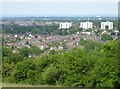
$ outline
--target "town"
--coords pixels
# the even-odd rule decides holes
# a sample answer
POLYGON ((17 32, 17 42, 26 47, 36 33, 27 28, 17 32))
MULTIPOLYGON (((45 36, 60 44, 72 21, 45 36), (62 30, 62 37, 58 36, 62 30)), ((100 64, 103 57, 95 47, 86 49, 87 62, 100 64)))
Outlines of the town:
POLYGON ((83 47, 79 45, 80 41, 81 38, 85 40, 93 40, 97 42, 105 43, 107 41, 117 39, 118 30, 117 27, 115 27, 113 22, 108 20, 101 21, 102 18, 98 17, 99 24, 96 25, 96 23, 89 20, 89 17, 88 19, 83 21, 79 21, 76 23, 75 23, 71 21, 64 21, 50 20, 52 21, 46 20, 42 21, 28 20, 12 20, 14 21, 9 20, 5 20, 2 22, 0 22, 0 23, 2 26, 2 32, 3 32, 1 36, 3 39, 3 46, 5 46, 11 48, 11 47, 14 48, 13 52, 17 52, 17 49, 19 49, 23 47, 27 47, 29 48, 33 45, 37 47, 41 50, 45 50, 43 51, 47 54, 51 50, 53 50, 58 52, 62 50, 67 50, 72 49, 76 47, 83 47), (46 31, 46 32, 41 33, 38 32, 43 29, 36 28, 38 27, 51 27, 53 26, 56 33, 52 32, 51 33, 49 32, 53 30, 53 28, 44 28, 46 31), (28 28, 28 30, 27 30, 23 32, 19 29, 20 30, 16 30, 21 27, 28 28), (30 29, 28 27, 32 27, 30 29), (17 28, 15 27, 16 25, 17 27, 17 28), (35 26, 36 26, 35 29, 34 26, 35 26), (31 29, 32 28, 33 26, 33 29, 31 29), (48 29, 47 31, 46 29, 48 29), (48 51, 45 51, 46 50, 48 51))
POLYGON ((3 88, 10 87, 32 87, 32 88, 36 87, 45 88, 49 87, 54 88, 58 87, 77 88, 89 88, 94 89, 101 88, 99 89, 106 88, 111 88, 120 89, 119 73, 120 63, 118 62, 120 49, 119 46, 120 42, 119 37, 120 33, 119 32, 120 28, 119 23, 119 17, 118 13, 119 7, 118 2, 90 2, 92 1, 86 2, 85 0, 82 2, 77 2, 69 0, 63 2, 63 1, 46 2, 45 0, 42 2, 37 2, 32 2, 12 2, 2 3, 2 9, 0 25, 1 26, 0 31, 0 50, 1 64, 2 62, 1 69, 1 82, 3 88))

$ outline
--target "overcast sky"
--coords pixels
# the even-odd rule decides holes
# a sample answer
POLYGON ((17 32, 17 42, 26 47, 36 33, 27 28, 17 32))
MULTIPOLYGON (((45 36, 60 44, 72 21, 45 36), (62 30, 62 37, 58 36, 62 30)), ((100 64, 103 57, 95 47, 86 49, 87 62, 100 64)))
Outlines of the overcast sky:
POLYGON ((58 2, 60 3, 56 2, 4 2, 6 3, 2 3, 2 16, 100 16, 98 15, 103 16, 117 16, 118 12, 118 3, 116 2, 58 2))

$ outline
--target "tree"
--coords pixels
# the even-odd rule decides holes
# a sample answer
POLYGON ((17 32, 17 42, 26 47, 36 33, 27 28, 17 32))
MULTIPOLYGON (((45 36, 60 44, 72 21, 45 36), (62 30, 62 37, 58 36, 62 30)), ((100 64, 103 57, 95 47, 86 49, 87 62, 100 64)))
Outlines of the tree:
POLYGON ((33 58, 25 60, 22 61, 15 64, 12 63, 12 64, 5 63, 3 66, 3 75, 4 81, 10 80, 8 81, 11 82, 16 83, 35 84, 40 84, 59 85, 65 86, 84 87, 89 87, 93 88, 100 87, 100 88, 105 87, 113 87, 118 88, 120 84, 119 75, 120 74, 119 69, 120 65, 118 61, 120 48, 119 47, 120 42, 117 40, 115 40, 105 44, 100 45, 102 44, 89 40, 85 43, 87 50, 87 52, 84 50, 77 48, 68 51, 61 54, 50 54, 41 56, 37 58, 33 58), (98 50, 94 50, 97 48, 96 47, 100 47, 99 52, 98 50), (90 48, 88 47, 90 44, 90 48))
POLYGON ((106 24, 105 29, 108 30, 109 28, 108 24, 107 26, 106 24))
POLYGON ((3 57, 5 57, 9 56, 12 52, 11 50, 5 47, 2 47, 2 53, 3 57))
POLYGON ((10 55, 9 56, 6 60, 8 63, 15 63, 15 64, 21 61, 23 61, 23 59, 24 59, 22 55, 18 53, 13 53, 10 55))
POLYGON ((59 78, 59 74, 56 68, 51 65, 50 67, 45 70, 45 71, 42 75, 43 80, 45 84, 50 84, 54 85, 58 79, 59 78))
POLYGON ((19 50, 20 54, 24 56, 25 57, 29 57, 30 53, 31 53, 29 48, 28 47, 24 47, 20 49, 19 50))
POLYGON ((36 46, 31 46, 30 51, 31 55, 33 56, 37 56, 41 54, 41 52, 40 48, 39 48, 36 46))
POLYGON ((85 45, 86 41, 87 40, 85 40, 82 38, 81 38, 79 43, 81 46, 85 45))
POLYGON ((90 51, 99 50, 101 48, 101 44, 97 42, 95 42, 92 40, 87 40, 84 46, 85 51, 90 51))
POLYGON ((17 84, 18 81, 19 82, 25 82, 27 78, 28 74, 26 73, 31 72, 28 70, 35 70, 35 66, 32 60, 26 60, 21 62, 17 64, 16 65, 15 69, 13 73, 14 74, 12 74, 17 84))
POLYGON ((102 41, 113 40, 112 36, 105 34, 104 33, 101 37, 101 39, 102 41))
POLYGON ((58 53, 54 50, 50 50, 49 54, 55 54, 58 53))

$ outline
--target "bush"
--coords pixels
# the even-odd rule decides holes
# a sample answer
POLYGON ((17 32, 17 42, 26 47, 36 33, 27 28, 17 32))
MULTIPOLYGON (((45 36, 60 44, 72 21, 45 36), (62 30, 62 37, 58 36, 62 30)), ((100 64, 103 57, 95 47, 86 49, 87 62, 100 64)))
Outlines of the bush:
POLYGON ((120 81, 118 80, 119 76, 120 73, 118 69, 119 67, 118 59, 119 55, 118 52, 120 51, 119 46, 119 42, 117 41, 113 41, 109 43, 105 44, 98 50, 93 50, 97 47, 95 46, 99 46, 96 42, 90 41, 89 41, 84 45, 94 45, 92 46, 94 47, 90 46, 89 50, 92 52, 87 52, 83 50, 76 48, 67 52, 65 52, 62 54, 51 54, 42 56, 35 59, 27 59, 17 63, 18 64, 10 64, 5 62, 3 65, 3 80, 6 81, 18 83, 37 84, 41 84, 58 85, 69 86, 73 86, 80 87, 78 86, 87 87, 119 87, 120 81))
POLYGON ((59 78, 59 74, 56 68, 52 66, 51 66, 45 70, 42 75, 43 80, 45 84, 51 84, 49 85, 53 84, 52 85, 56 84, 56 82, 58 79, 59 78))
POLYGON ((112 36, 104 34, 101 36, 101 39, 102 41, 113 40, 112 36))
POLYGON ((87 40, 85 40, 82 38, 81 38, 79 43, 81 46, 85 45, 86 41, 87 40))
POLYGON ((91 40, 87 40, 85 45, 84 46, 85 51, 89 51, 88 52, 90 51, 97 50, 99 51, 101 48, 101 43, 98 43, 91 40))

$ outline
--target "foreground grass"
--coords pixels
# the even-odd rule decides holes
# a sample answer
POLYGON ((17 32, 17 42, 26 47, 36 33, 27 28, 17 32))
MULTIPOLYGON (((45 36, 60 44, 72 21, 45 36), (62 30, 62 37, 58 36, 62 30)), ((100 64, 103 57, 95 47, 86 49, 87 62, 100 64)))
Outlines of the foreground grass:
POLYGON ((16 84, 12 83, 14 84, 10 83, 2 83, 2 87, 64 87, 62 86, 58 86, 60 85, 55 86, 49 85, 35 85, 23 84, 16 84))

